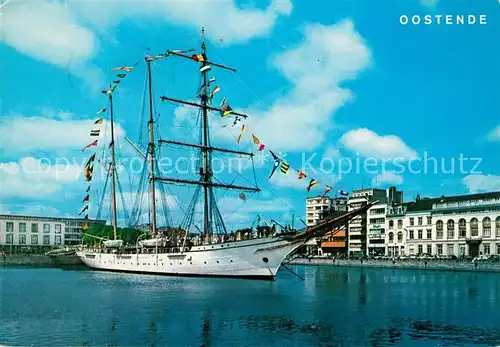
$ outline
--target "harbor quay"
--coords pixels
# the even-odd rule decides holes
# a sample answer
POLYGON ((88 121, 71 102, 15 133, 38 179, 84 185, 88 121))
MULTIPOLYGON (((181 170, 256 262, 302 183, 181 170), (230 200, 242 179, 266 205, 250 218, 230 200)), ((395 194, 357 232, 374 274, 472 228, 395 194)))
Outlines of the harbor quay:
POLYGON ((346 259, 324 258, 295 258, 287 263, 291 265, 343 267, 372 268, 389 268, 402 269, 425 270, 456 271, 468 271, 489 272, 500 273, 500 261, 479 260, 475 261, 465 260, 420 259, 346 259))

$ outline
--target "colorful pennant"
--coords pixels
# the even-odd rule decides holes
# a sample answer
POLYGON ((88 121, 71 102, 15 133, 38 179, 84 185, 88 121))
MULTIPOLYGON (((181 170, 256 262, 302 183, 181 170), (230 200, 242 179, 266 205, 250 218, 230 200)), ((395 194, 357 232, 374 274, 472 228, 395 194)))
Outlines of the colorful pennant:
POLYGON ((95 146, 97 146, 98 142, 98 140, 96 140, 94 141, 83 148, 82 151, 84 151, 89 148, 95 146))
POLYGON ((331 191, 332 187, 327 185, 326 186, 325 191, 321 197, 323 197, 329 193, 331 191))
POLYGON ((311 191, 309 190, 315 185, 319 183, 315 180, 315 179, 311 179, 307 188, 307 191, 311 191))
POLYGON ((237 142, 239 145, 242 136, 244 133, 246 129, 246 125, 244 124, 243 123, 241 131, 238 137, 237 142))
POLYGON ((284 161, 283 161, 281 165, 281 168, 280 169, 282 173, 286 175, 288 171, 289 167, 289 164, 284 161))

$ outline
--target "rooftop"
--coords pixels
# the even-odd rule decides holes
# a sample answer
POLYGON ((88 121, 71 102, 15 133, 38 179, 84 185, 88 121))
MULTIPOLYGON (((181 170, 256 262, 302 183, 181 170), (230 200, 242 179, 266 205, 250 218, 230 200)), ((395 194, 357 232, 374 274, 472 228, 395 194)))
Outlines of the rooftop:
MULTIPOLYGON (((17 220, 26 220, 49 221, 63 222, 68 221, 79 221, 84 222, 85 220, 84 218, 64 217, 51 217, 29 216, 25 215, 7 214, 0 214, 0 219, 17 220)), ((88 219, 88 221, 96 222, 101 223, 106 223, 106 220, 102 220, 88 219)))
POLYGON ((437 198, 418 198, 414 201, 404 203, 403 206, 406 206, 408 212, 417 211, 423 211, 432 209, 433 204, 442 203, 451 203, 476 200, 481 200, 496 199, 500 198, 500 191, 498 192, 481 193, 453 196, 444 196, 437 198))

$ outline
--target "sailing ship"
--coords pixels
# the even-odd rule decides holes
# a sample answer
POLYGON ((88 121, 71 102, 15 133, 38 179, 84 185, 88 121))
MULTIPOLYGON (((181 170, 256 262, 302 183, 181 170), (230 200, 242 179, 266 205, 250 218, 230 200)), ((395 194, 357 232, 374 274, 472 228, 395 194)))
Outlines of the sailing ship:
POLYGON ((155 140, 155 117, 153 105, 153 88, 151 74, 151 64, 158 56, 146 55, 145 60, 147 68, 147 86, 149 97, 148 146, 144 159, 148 161, 149 191, 151 213, 150 214, 151 239, 140 241, 133 247, 124 247, 122 240, 117 239, 116 170, 115 155, 115 142, 112 92, 106 92, 109 96, 111 133, 109 174, 111 181, 113 240, 104 240, 103 247, 95 248, 82 247, 76 254, 88 267, 100 270, 182 276, 202 276, 229 277, 273 280, 286 257, 312 238, 320 236, 335 227, 346 223, 350 219, 367 210, 371 204, 333 219, 326 219, 314 227, 291 233, 267 235, 240 240, 228 238, 224 221, 217 205, 214 189, 220 188, 245 192, 260 192, 259 187, 255 187, 221 183, 213 179, 212 154, 218 152, 253 157, 252 153, 212 146, 209 133, 209 113, 216 112, 224 116, 229 114, 237 119, 245 119, 247 115, 233 110, 228 106, 215 107, 211 102, 209 91, 210 81, 207 74, 212 67, 228 70, 234 72, 234 69, 208 60, 202 29, 201 54, 189 55, 188 51, 170 50, 160 56, 185 59, 199 65, 202 83, 199 94, 199 102, 187 101, 161 95, 161 100, 188 106, 199 109, 201 137, 199 143, 195 144, 169 140, 155 140), (157 220, 156 196, 156 187, 165 184, 188 185, 197 187, 189 208, 183 220, 182 228, 184 235, 179 239, 170 238, 159 231, 157 220), (161 177, 158 172, 156 142, 193 148, 199 153, 201 165, 198 174, 200 179, 175 178, 161 177), (195 245, 189 238, 189 230, 192 225, 194 208, 201 197, 203 201, 202 240, 195 245))

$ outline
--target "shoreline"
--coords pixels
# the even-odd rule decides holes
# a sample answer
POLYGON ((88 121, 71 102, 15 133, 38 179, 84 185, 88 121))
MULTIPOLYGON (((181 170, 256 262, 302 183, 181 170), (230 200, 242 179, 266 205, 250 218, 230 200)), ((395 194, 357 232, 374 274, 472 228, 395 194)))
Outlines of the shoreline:
POLYGON ((370 268, 384 268, 403 269, 426 270, 454 271, 469 272, 485 272, 500 273, 500 262, 477 262, 477 268, 473 262, 458 261, 432 260, 395 260, 394 262, 391 260, 363 260, 363 263, 359 260, 336 259, 300 258, 296 258, 286 263, 292 265, 317 266, 348 267, 354 267, 361 268, 365 267, 370 268))
POLYGON ((4 255, 0 257, 0 267, 54 267, 63 266, 84 265, 81 261, 76 255, 62 256, 33 255, 32 255, 4 255))

